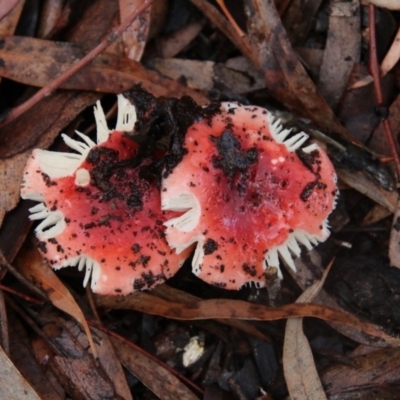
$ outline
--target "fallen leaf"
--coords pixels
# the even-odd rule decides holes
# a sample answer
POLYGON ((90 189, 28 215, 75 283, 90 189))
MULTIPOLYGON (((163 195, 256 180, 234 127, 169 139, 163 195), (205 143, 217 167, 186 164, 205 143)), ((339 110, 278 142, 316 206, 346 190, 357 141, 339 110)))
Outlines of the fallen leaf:
POLYGON ((35 246, 35 248, 28 249, 26 247, 20 254, 15 261, 18 266, 19 272, 29 280, 38 285, 44 290, 54 306, 68 314, 81 324, 86 333, 94 357, 97 358, 97 353, 90 330, 83 313, 74 299, 68 290, 48 265, 44 263, 42 258, 35 246))
MULTIPOLYGON (((176 302, 187 302, 201 300, 201 299, 186 292, 176 289, 164 284, 165 285, 160 285, 153 290, 152 294, 169 301, 176 302)), ((254 326, 244 321, 232 319, 223 319, 219 320, 217 319, 216 321, 222 324, 238 329, 251 335, 262 340, 269 342, 269 338, 254 326)))
MULTIPOLYGON (((283 369, 285 378, 289 393, 291 399, 302 400, 322 400, 327 399, 322 386, 314 361, 311 349, 308 341, 303 331, 303 318, 291 318, 286 324, 283 352, 283 369)), ((322 278, 310 286, 301 294, 295 303, 307 303, 312 301, 320 291, 325 281, 327 275, 333 262, 331 262, 324 272, 322 278)))
POLYGON ((97 335, 102 339, 97 342, 101 342, 97 345, 98 349, 99 359, 106 373, 113 383, 116 392, 122 399, 127 400, 132 400, 132 396, 126 378, 124 371, 109 337, 104 333, 100 331, 96 330, 97 335))
POLYGON ((159 46, 162 57, 166 59, 174 57, 179 53, 195 39, 201 31, 205 24, 205 20, 197 21, 189 22, 188 24, 174 32, 168 35, 164 36, 159 39, 159 46))
POLYGON ((387 217, 393 213, 390 211, 378 204, 372 208, 365 216, 362 221, 361 226, 366 226, 371 225, 387 217))
POLYGON ((315 304, 290 304, 278 307, 269 307, 238 300, 230 300, 220 299, 185 302, 173 302, 165 300, 146 292, 135 292, 134 294, 122 297, 108 296, 96 296, 96 306, 113 309, 131 309, 146 313, 179 320, 226 319, 238 319, 260 321, 268 321, 298 317, 315 317, 323 320, 353 327, 367 335, 374 336, 376 345, 400 346, 400 339, 387 334, 378 326, 361 320, 351 314, 328 307, 315 304))
POLYGON ((17 5, 19 1, 20 0, 2 0, 1 4, 0 5, 0 20, 9 15, 17 5))
POLYGON ((354 63, 359 63, 361 45, 360 20, 360 9, 359 0, 352 0, 348 2, 334 2, 330 3, 329 29, 317 86, 318 89, 330 106, 335 109, 339 102, 346 88, 354 63), (343 60, 339 64, 338 60, 343 60))
POLYGON ((57 23, 62 17, 63 12, 67 13, 69 10, 67 11, 69 5, 64 3, 64 0, 54 0, 50 1, 47 1, 43 4, 41 16, 37 33, 37 38, 46 38, 47 36, 51 37, 52 30, 57 27, 57 23))
POLYGON ((18 400, 22 399, 27 400, 40 400, 39 396, 32 387, 25 379, 7 356, 2 348, 0 346, 0 374, 1 378, 0 391, 0 398, 10 400, 18 400))
POLYGON ((348 169, 336 168, 337 174, 340 180, 361 193, 365 195, 377 203, 392 212, 396 210, 398 198, 398 195, 396 191, 391 192, 384 189, 368 176, 365 172, 360 170, 356 171, 348 169))
MULTIPOLYGON (((18 22, 25 2, 25 0, 7 0, 5 3, 12 5, 12 9, 4 15, 2 17, 1 13, 8 10, 1 8, 0 13, 0 36, 12 35, 15 31, 18 22)), ((4 6, 4 0, 1 7, 5 7, 4 6)))
MULTIPOLYGON (((144 88, 156 96, 182 97, 184 95, 189 95, 200 104, 208 103, 208 99, 201 94, 169 79, 163 78, 155 72, 147 70, 139 62, 111 54, 105 53, 99 55, 88 65, 79 71, 68 80, 60 86, 60 88, 93 91, 108 93, 121 93, 127 90, 135 84, 141 83, 144 88)), ((82 58, 86 53, 83 47, 72 43, 62 43, 38 39, 12 36, 0 39, 0 76, 22 83, 35 86, 44 86, 72 66, 75 61, 82 58)))
POLYGON ((122 364, 148 388, 158 397, 162 400, 174 400, 178 399, 193 400, 199 399, 189 389, 167 370, 151 359, 140 352, 117 339, 112 337, 109 337, 122 364))
POLYGON ((362 0, 361 4, 362 3, 364 5, 372 4, 376 6, 393 10, 400 10, 400 4, 398 0, 362 0))
POLYGON ((381 76, 385 76, 388 72, 390 72, 395 65, 396 65, 399 60, 400 56, 400 28, 399 28, 394 39, 390 48, 381 64, 381 76))
MULTIPOLYGON (((124 52, 127 57, 138 62, 141 59, 147 40, 150 27, 150 22, 151 8, 155 5, 150 5, 150 7, 146 10, 123 32, 122 37, 124 52)), ((119 0, 120 19, 122 23, 125 18, 138 8, 142 4, 143 0, 119 0)))

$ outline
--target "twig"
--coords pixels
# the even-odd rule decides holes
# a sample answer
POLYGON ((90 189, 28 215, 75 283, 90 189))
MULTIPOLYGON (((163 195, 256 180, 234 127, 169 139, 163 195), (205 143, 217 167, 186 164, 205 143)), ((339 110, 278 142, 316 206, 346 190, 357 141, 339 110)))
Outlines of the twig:
POLYGON ((246 35, 238 25, 227 8, 225 4, 224 0, 216 0, 218 4, 222 10, 226 17, 232 25, 237 32, 237 33, 240 37, 244 37, 246 35))
POLYGON ((16 290, 7 286, 0 284, 0 290, 3 291, 10 293, 23 299, 26 301, 30 302, 35 304, 42 305, 46 302, 42 301, 44 300, 40 300, 24 293, 19 292, 16 290))
POLYGON ((380 69, 377 57, 377 49, 375 23, 375 7, 373 4, 369 4, 369 22, 370 44, 369 71, 373 78, 375 98, 377 105, 377 109, 381 116, 383 125, 387 139, 390 145, 395 164, 397 175, 397 181, 400 181, 400 157, 397 148, 396 142, 388 117, 388 110, 384 104, 380 76, 380 69))
POLYGON ((20 105, 12 109, 0 123, 0 129, 8 124, 45 97, 50 95, 53 91, 59 87, 73 75, 85 66, 119 37, 131 24, 138 16, 150 6, 153 0, 144 0, 141 6, 129 15, 126 20, 119 25, 116 29, 100 42, 100 44, 93 49, 85 56, 74 64, 70 68, 48 84, 42 88, 28 100, 20 105))
POLYGON ((204 391, 186 377, 177 372, 177 371, 165 363, 160 360, 156 357, 148 353, 139 346, 114 332, 108 329, 102 325, 92 320, 87 320, 87 323, 92 326, 111 336, 132 348, 149 358, 160 365, 186 384, 188 386, 195 390, 202 395, 204 395, 204 391))

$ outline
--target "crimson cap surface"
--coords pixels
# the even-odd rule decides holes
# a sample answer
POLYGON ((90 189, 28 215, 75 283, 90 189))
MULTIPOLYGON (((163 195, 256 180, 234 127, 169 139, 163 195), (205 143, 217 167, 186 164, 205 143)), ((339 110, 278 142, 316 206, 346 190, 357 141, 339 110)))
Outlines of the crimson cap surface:
POLYGON ((32 220, 43 220, 36 229, 40 250, 45 260, 55 269, 76 265, 80 270, 85 269, 84 286, 91 280, 92 291, 103 294, 128 294, 135 290, 151 288, 175 274, 187 256, 188 252, 177 255, 166 243, 163 223, 172 214, 161 210, 159 190, 155 184, 139 177, 139 168, 151 160, 144 160, 139 167, 116 168, 116 163, 135 157, 138 145, 123 136, 123 132, 132 132, 136 121, 135 107, 120 94, 118 100, 118 116, 115 130, 109 130, 100 103, 94 108, 97 128, 97 144, 85 135, 77 132, 82 141, 74 140, 63 134, 64 142, 77 153, 59 153, 37 149, 33 151, 25 169, 21 194, 24 199, 31 199, 41 203, 30 209, 32 220))
POLYGON ((268 267, 279 267, 279 258, 283 259, 291 268, 295 268, 292 256, 300 256, 299 243, 309 249, 329 236, 328 217, 335 205, 337 195, 336 176, 333 166, 325 153, 315 143, 302 148, 308 137, 304 132, 288 138, 290 131, 283 129, 279 120, 274 120, 270 112, 258 107, 241 106, 235 103, 223 103, 219 112, 211 120, 203 119, 189 127, 183 147, 188 151, 182 160, 162 182, 162 209, 184 213, 166 222, 166 237, 170 246, 180 253, 193 244, 197 243, 192 265, 193 272, 206 282, 228 289, 238 289, 244 285, 253 283, 260 288, 265 285, 264 271, 268 267))

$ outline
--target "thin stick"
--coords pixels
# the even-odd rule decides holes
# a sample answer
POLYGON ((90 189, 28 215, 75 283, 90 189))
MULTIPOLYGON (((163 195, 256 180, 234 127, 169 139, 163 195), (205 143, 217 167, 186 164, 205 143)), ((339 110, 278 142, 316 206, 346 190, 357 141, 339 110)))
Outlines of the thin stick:
POLYGON ((144 0, 141 6, 129 15, 125 21, 121 23, 118 27, 105 38, 93 49, 85 56, 74 64, 68 70, 61 74, 51 82, 42 88, 28 100, 20 105, 12 109, 0 123, 0 129, 8 124, 45 97, 49 95, 72 76, 86 65, 118 38, 131 24, 138 16, 150 6, 153 0, 144 0))
POLYGON ((238 25, 227 8, 225 4, 224 0, 216 0, 218 4, 222 10, 226 17, 232 25, 237 32, 237 33, 240 37, 244 37, 246 35, 238 25))
MULTIPOLYGON (((375 98, 376 99, 377 107, 385 107, 384 104, 381 84, 380 69, 377 57, 377 45, 376 41, 375 18, 375 6, 370 3, 369 6, 369 21, 370 43, 370 48, 369 67, 370 73, 373 77, 375 98)), ((400 157, 398 152, 395 138, 388 118, 387 112, 384 112, 382 116, 382 122, 386 135, 388 141, 390 145, 395 164, 397 175, 397 181, 400 181, 400 157)))
POLYGON ((40 300, 24 293, 19 292, 16 290, 4 285, 0 284, 0 292, 3 291, 10 293, 23 299, 27 301, 35 304, 42 305, 46 302, 42 301, 44 300, 40 300))

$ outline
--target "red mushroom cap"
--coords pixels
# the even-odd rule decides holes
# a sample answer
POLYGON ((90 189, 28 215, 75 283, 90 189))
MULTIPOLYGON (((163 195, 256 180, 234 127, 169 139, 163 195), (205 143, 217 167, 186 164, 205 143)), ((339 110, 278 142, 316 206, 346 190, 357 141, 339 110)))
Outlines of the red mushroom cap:
MULTIPOLYGON (((132 131, 136 120, 135 108, 121 94, 118 98, 119 111, 116 129, 110 132, 100 104, 95 107, 97 130, 97 145, 86 136, 77 132, 84 142, 74 140, 64 135, 64 142, 79 153, 58 153, 35 149, 26 166, 21 194, 23 198, 42 202, 31 209, 31 220, 43 219, 36 229, 40 252, 54 269, 76 264, 80 270, 86 268, 84 286, 91 279, 92 291, 103 294, 128 294, 135 290, 151 288, 175 274, 187 256, 189 251, 177 255, 168 245, 165 239, 165 228, 163 224, 172 214, 161 210, 160 194, 156 184, 139 177, 139 169, 128 166, 121 168, 115 167, 118 162, 133 158, 137 152, 137 145, 122 134, 132 131)), ((145 159, 139 167, 147 165, 151 160, 145 159)))
POLYGON ((290 131, 283 129, 279 121, 274 121, 270 112, 256 106, 247 107, 232 103, 223 103, 220 110, 212 119, 203 119, 195 123, 189 128, 185 138, 184 147, 187 152, 183 159, 162 182, 162 209, 185 213, 166 222, 166 237, 170 246, 179 252, 198 242, 192 264, 194 273, 206 282, 228 289, 238 289, 244 285, 253 282, 259 287, 265 286, 265 267, 279 267, 278 253, 290 267, 295 268, 290 252, 297 256, 301 255, 298 242, 309 249, 329 236, 327 217, 334 208, 337 194, 336 177, 333 166, 325 153, 315 144, 301 148, 308 137, 305 133, 299 133, 287 139, 290 131))

